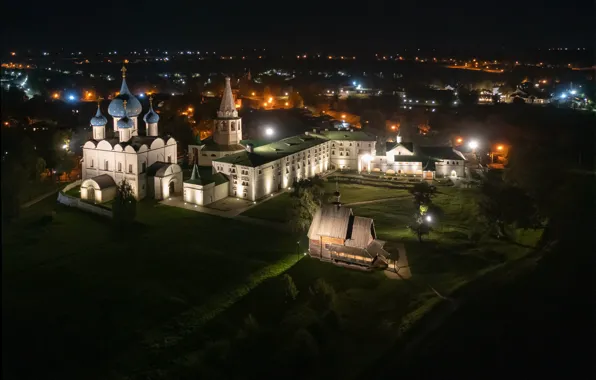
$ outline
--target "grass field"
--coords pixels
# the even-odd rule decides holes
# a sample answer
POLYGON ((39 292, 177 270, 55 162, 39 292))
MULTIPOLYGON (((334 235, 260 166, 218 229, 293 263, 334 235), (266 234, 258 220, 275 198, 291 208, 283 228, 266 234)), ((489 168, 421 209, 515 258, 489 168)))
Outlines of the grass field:
MULTIPOLYGON (((406 190, 382 188, 370 186, 350 184, 341 184, 339 187, 342 203, 349 203, 367 201, 397 197, 406 198, 411 204, 411 199, 409 194, 406 190)), ((278 222, 286 222, 290 219, 291 198, 289 193, 284 193, 272 199, 255 206, 246 211, 241 215, 278 222)), ((325 194, 323 199, 327 201, 334 201, 336 197, 332 196, 336 189, 336 184, 331 182, 325 182, 325 194)))
MULTIPOLYGON (((3 231, 2 301, 3 347, 11 347, 3 353, 5 378, 104 378, 114 360, 165 328, 173 320, 197 307, 229 301, 239 287, 256 286, 257 281, 282 270, 289 257, 296 257, 296 241, 281 233, 271 234, 264 229, 240 222, 162 205, 147 201, 140 202, 137 215, 141 222, 124 230, 116 230, 109 221, 77 210, 55 205, 55 198, 51 197, 25 211, 17 222, 3 231), (53 218, 42 217, 54 213, 53 218)), ((185 323, 194 324, 192 316, 168 331, 170 335, 190 329, 185 323)))
MULTIPOLYGON (((368 273, 345 269, 307 257, 288 270, 299 292, 295 302, 280 298, 279 289, 283 287, 277 278, 264 283, 197 333, 180 342, 174 349, 162 352, 154 358, 154 370, 144 374, 138 379, 160 375, 166 378, 179 378, 190 374, 205 378, 234 378, 238 376, 249 379, 283 377, 294 379, 352 378, 374 361, 407 329, 440 301, 432 288, 446 296, 470 281, 508 261, 521 257, 531 251, 528 247, 489 239, 476 244, 467 239, 468 221, 475 212, 477 192, 473 190, 442 188, 433 201, 445 211, 434 231, 420 243, 405 227, 411 222, 414 211, 411 197, 375 203, 353 206, 354 215, 374 217, 378 238, 388 241, 389 248, 394 241, 404 242, 413 278, 406 281, 388 279, 382 272, 368 273), (317 279, 324 279, 334 290, 333 308, 340 321, 331 322, 313 310, 315 298, 310 290, 317 279), (258 358, 269 358, 265 367, 258 358), (252 338, 246 338, 248 326, 252 332, 252 338)), ((361 186, 344 186, 339 190, 352 201, 369 200, 373 194, 362 195, 368 188, 361 186)), ((527 241, 535 241, 541 235, 537 232, 528 232, 527 241)), ((384 192, 378 192, 377 197, 387 198, 384 192)))

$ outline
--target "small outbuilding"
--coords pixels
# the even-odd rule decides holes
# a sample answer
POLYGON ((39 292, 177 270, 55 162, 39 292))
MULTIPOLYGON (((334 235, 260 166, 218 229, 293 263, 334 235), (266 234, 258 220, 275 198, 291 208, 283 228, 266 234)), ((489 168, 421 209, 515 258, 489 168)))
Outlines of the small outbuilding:
POLYGON ((163 162, 155 162, 147 168, 148 185, 149 195, 154 197, 156 199, 161 200, 182 193, 183 187, 183 178, 182 171, 179 165, 173 163, 163 162))
POLYGON ((107 202, 115 198, 117 190, 117 185, 114 180, 110 175, 104 174, 84 180, 81 185, 81 199, 96 203, 102 203, 107 202))

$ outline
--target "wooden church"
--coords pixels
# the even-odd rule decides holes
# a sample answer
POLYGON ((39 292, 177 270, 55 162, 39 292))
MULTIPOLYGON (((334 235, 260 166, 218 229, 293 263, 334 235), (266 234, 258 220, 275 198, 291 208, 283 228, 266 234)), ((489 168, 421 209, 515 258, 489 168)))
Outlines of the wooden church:
POLYGON ((308 232, 309 246, 309 255, 324 261, 329 261, 338 265, 352 267, 365 270, 384 269, 391 264, 390 254, 383 249, 385 242, 377 239, 373 219, 353 215, 352 209, 341 205, 340 200, 340 193, 336 189, 335 195, 336 201, 331 204, 324 205, 316 212, 308 232))

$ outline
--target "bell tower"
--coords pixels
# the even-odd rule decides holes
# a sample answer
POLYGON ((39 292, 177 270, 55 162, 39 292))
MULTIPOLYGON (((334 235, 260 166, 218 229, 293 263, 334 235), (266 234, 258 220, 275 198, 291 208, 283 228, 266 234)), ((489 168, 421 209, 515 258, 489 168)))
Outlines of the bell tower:
POLYGON ((213 136, 214 142, 220 145, 232 145, 239 144, 242 139, 242 123, 235 106, 231 87, 230 78, 226 76, 225 80, 226 82, 221 104, 214 123, 214 131, 213 136))

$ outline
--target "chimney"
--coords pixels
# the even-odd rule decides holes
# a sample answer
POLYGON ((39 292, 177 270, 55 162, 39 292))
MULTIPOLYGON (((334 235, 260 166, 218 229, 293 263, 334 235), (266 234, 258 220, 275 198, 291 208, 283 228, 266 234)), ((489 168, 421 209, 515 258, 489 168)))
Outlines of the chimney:
POLYGON ((250 153, 253 153, 254 145, 252 143, 248 143, 246 146, 246 150, 250 153))

